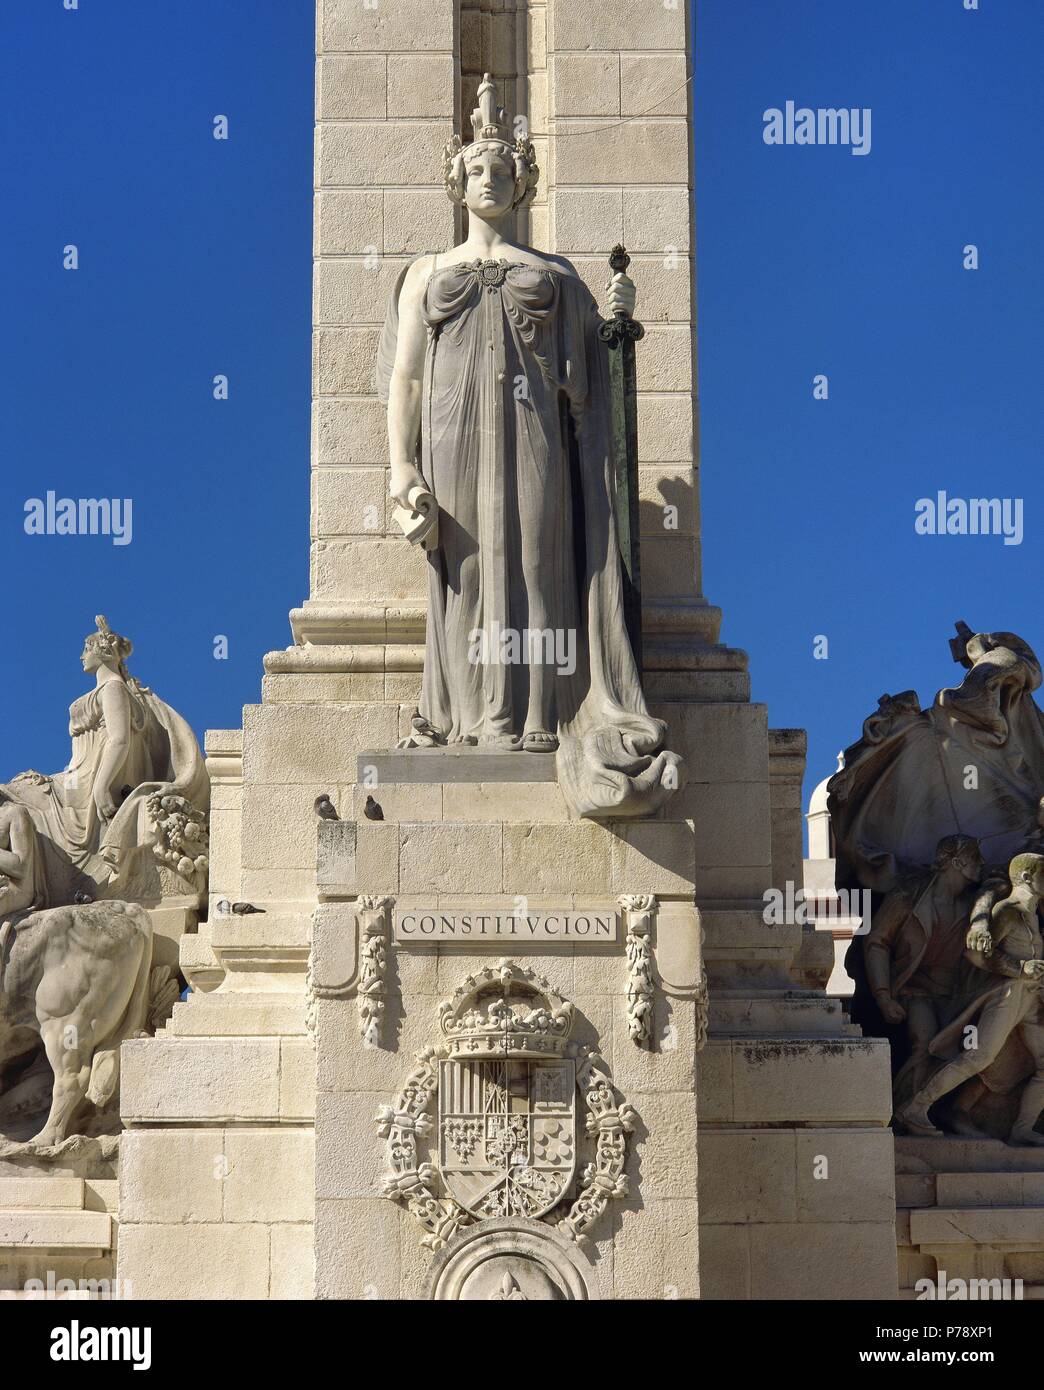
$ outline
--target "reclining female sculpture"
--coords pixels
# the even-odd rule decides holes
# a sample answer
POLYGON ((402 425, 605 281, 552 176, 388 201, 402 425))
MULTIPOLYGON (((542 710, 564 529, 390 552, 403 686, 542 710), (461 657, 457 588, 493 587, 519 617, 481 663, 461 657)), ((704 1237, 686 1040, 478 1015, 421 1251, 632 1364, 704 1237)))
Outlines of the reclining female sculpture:
POLYGON ((130 640, 111 631, 104 617, 97 617, 95 632, 86 637, 81 658, 84 671, 95 676, 95 687, 72 703, 68 720, 73 749, 67 770, 48 777, 30 770, 0 789, 10 801, 26 808, 35 826, 42 856, 42 891, 36 895, 34 906, 67 904, 80 896, 117 896, 130 851, 148 846, 177 867, 184 878, 202 877, 206 868, 206 813, 209 807, 209 781, 195 735, 183 718, 128 673, 126 661, 133 648, 130 640), (175 827, 163 824, 173 816, 178 822, 177 840, 186 840, 186 852, 173 857, 169 843, 175 827))
MULTIPOLYGON (((445 255, 422 255, 405 268, 393 292, 381 346, 377 383, 388 408, 392 494, 405 510, 438 504, 437 537, 428 552, 429 596, 422 695, 409 746, 480 744, 506 751, 557 752, 558 780, 575 811, 591 816, 652 814, 680 782, 677 757, 663 748, 665 726, 648 714, 625 625, 619 551, 614 522, 607 352, 594 299, 569 262, 507 239, 503 220, 534 196, 538 174, 532 143, 511 133, 488 73, 479 89, 472 144, 455 137, 446 150, 445 182, 448 195, 468 210, 468 237, 445 255)), ((634 309, 634 285, 619 273, 610 284, 610 309, 634 309)))

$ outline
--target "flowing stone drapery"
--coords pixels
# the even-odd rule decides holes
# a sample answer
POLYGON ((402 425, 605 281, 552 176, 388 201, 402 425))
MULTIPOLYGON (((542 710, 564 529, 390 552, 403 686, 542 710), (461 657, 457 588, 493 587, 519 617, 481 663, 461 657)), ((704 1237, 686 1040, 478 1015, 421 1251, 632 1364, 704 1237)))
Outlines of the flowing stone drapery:
POLYGON ((930 864, 940 838, 959 832, 979 839, 987 863, 1002 865, 1027 846, 1037 829, 1038 806, 1044 793, 1044 715, 1032 696, 1041 683, 1041 666, 1030 646, 1016 635, 1004 632, 972 634, 964 630, 959 658, 968 670, 959 687, 940 690, 931 708, 921 711, 914 691, 881 698, 880 709, 865 721, 863 737, 845 752, 845 766, 829 782, 829 806, 837 845, 837 884, 889 891, 905 867, 930 864))
POLYGON ((71 758, 67 770, 47 777, 34 773, 24 773, 0 789, 8 798, 27 807, 40 838, 45 886, 43 906, 71 902, 73 893, 85 887, 85 878, 100 887, 121 871, 127 852, 149 843, 155 833, 146 805, 153 794, 182 797, 203 812, 209 809, 209 779, 194 733, 181 715, 132 677, 114 684, 127 704, 128 744, 112 785, 130 788, 111 821, 103 823, 94 800, 95 784, 108 743, 100 687, 75 700, 70 709, 71 758))
MULTIPOLYGON (((663 748, 665 725, 649 715, 625 627, 619 553, 613 516, 607 351, 596 335, 600 318, 593 297, 576 275, 517 261, 473 261, 436 268, 429 281, 423 306, 428 335, 423 391, 420 469, 439 506, 439 543, 429 554, 429 608, 420 715, 439 743, 486 742, 507 746, 521 738, 529 701, 530 663, 498 659, 504 634, 545 634, 542 659, 553 658, 553 715, 559 780, 572 807, 581 815, 644 815, 656 810, 681 781, 677 756, 663 748)), ((398 298, 405 269, 391 297, 378 364, 378 388, 386 402, 398 329, 398 298)))

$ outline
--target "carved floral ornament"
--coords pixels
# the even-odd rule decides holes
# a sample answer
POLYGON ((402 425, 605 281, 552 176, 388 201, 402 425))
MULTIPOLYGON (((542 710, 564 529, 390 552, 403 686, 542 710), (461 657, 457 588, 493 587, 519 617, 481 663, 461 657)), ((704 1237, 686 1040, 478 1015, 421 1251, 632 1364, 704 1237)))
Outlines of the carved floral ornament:
MULTIPOLYGON (((627 999, 628 1030, 630 1038, 640 1048, 651 1051, 654 1047, 654 1009, 659 978, 653 953, 653 933, 658 904, 654 894, 622 895, 618 900, 625 917, 626 927, 625 949, 628 968, 627 999)), ((709 1013, 709 998, 706 978, 701 959, 698 975, 689 995, 695 1004, 695 1049, 701 1051, 707 1040, 709 1013)))
POLYGON ((335 983, 321 983, 316 979, 314 951, 310 952, 306 977, 306 1027, 313 1046, 318 1046, 318 999, 345 999, 354 994, 357 1000, 360 1036, 364 1047, 372 1050, 382 1046, 385 1016, 386 976, 390 935, 389 912, 393 900, 387 896, 361 894, 355 903, 359 935, 357 976, 354 968, 342 979, 335 983))
POLYGON ((651 1049, 653 1040, 653 1013, 655 990, 651 944, 652 921, 657 899, 651 895, 624 895, 619 900, 627 921, 626 951, 628 963, 628 977, 627 1000, 629 1035, 640 1048, 651 1049))
POLYGON ((452 998, 439 1008, 443 1043, 417 1054, 417 1066, 408 1076, 393 1105, 381 1107, 377 1117, 378 1134, 386 1140, 388 1167, 382 1190, 388 1198, 403 1203, 425 1231, 421 1244, 436 1252, 462 1227, 487 1220, 514 1218, 545 1221, 581 1245, 612 1198, 626 1195, 626 1135, 632 1132, 636 1112, 620 1098, 602 1057, 570 1039, 574 1008, 542 977, 507 960, 467 977, 452 998), (586 1133, 594 1139, 594 1155, 580 1173, 580 1193, 566 1206, 578 1158, 577 1092, 586 1107, 586 1133), (431 1138, 431 1157, 422 1159, 420 1141, 431 1138))

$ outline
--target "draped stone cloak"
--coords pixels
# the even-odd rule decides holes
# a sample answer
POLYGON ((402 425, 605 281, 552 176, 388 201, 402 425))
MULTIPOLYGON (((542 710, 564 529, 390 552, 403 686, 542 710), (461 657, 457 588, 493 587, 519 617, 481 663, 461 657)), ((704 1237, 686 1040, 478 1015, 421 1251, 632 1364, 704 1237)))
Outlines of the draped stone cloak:
POLYGON ((69 726, 72 748, 68 769, 48 777, 25 774, 2 788, 10 799, 28 808, 38 835, 45 887, 39 906, 69 903, 75 891, 95 891, 122 870, 127 852, 149 843, 151 833, 145 803, 153 792, 184 797, 201 810, 209 811, 209 778, 195 735, 183 717, 132 676, 119 685, 128 706, 128 743, 112 783, 117 799, 124 788, 129 788, 111 822, 102 822, 94 802, 95 782, 104 757, 107 738, 100 687, 93 688, 71 705, 69 726))
POLYGON ((930 710, 919 710, 913 691, 886 702, 887 709, 865 721, 863 738, 846 750, 844 767, 828 783, 831 824, 836 838, 837 886, 890 890, 905 866, 931 864, 939 839, 958 832, 979 838, 986 862, 1004 866, 1013 855, 1026 849, 1037 828, 1038 805, 1044 794, 1044 714, 1032 698, 1042 681, 1041 666, 1030 646, 1012 632, 976 633, 968 645, 969 670, 958 688, 940 690, 930 710), (975 786, 969 784, 969 769, 975 769, 975 786))
MULTIPOLYGON (((529 661, 497 660, 504 633, 540 630, 557 636, 551 728, 558 736, 557 775, 569 803, 582 815, 641 815, 653 812, 680 781, 677 756, 663 749, 665 725, 648 714, 624 621, 621 569, 613 509, 607 346, 598 338, 598 308, 583 282, 568 273, 501 260, 458 263, 436 269, 429 279, 422 309, 428 335, 424 374, 419 467, 439 506, 438 544, 429 554, 426 653, 419 713, 446 743, 498 741, 522 735, 528 705, 529 661)), ((387 402, 398 327, 398 302, 404 270, 391 296, 377 367, 378 389, 387 402)))

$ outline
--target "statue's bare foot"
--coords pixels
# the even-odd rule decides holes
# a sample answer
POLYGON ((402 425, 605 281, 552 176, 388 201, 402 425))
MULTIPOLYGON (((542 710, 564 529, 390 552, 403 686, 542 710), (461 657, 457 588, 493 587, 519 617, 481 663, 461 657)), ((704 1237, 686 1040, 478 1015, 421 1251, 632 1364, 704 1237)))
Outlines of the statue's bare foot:
POLYGON ((545 730, 534 730, 524 732, 522 743, 523 751, 536 752, 555 752, 560 744, 557 736, 545 730))
POLYGON ((54 1127, 41 1129, 29 1142, 34 1148, 45 1149, 54 1147, 63 1142, 63 1137, 54 1127))
POLYGON ((1008 1143, 1013 1146, 1044 1147, 1044 1135, 1029 1127, 1021 1126, 1015 1126, 1009 1136, 1008 1143))
POLYGON ((909 1134, 919 1137, 942 1137, 942 1132, 932 1124, 926 1107, 912 1101, 896 1112, 896 1119, 909 1134))

